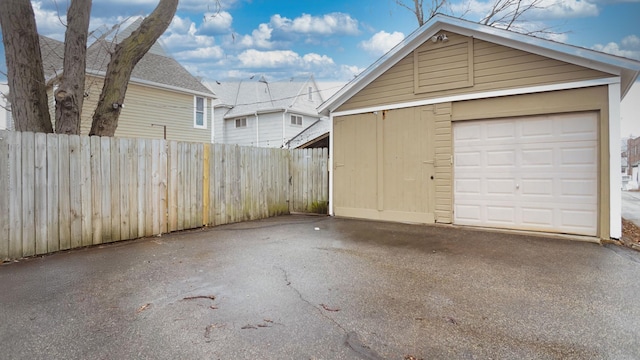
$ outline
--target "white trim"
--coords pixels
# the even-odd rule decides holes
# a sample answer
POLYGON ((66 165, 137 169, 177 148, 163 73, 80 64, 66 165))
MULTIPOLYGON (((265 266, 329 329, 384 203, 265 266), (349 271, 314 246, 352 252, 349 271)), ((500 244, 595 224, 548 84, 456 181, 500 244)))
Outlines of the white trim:
POLYGON ((333 197, 334 187, 334 119, 333 114, 330 114, 329 119, 330 123, 329 140, 329 201, 329 216, 335 216, 334 207, 334 201, 333 197))
POLYGON ((621 215, 621 209, 622 205, 621 200, 621 175, 620 171, 621 165, 621 158, 619 154, 621 153, 620 132, 620 92, 621 94, 620 84, 610 84, 608 88, 609 106, 609 159, 610 205, 610 237, 616 239, 620 239, 622 234, 621 215))
POLYGON ((206 97, 198 96, 194 96, 193 123, 193 127, 196 129, 207 129, 207 99, 206 97), (197 98, 201 98, 203 102, 203 107, 202 111, 203 115, 203 125, 198 125, 197 122, 197 115, 198 111, 197 106, 197 98))
POLYGON ((437 104, 440 103, 452 102, 490 98, 508 96, 563 90, 582 88, 615 84, 620 84, 620 77, 611 77, 599 79, 582 81, 530 87, 514 89, 498 90, 494 91, 455 95, 438 98, 418 100, 404 103, 400 103, 363 108, 336 112, 331 112, 331 116, 342 116, 366 113, 385 110, 399 109, 413 107, 437 104))

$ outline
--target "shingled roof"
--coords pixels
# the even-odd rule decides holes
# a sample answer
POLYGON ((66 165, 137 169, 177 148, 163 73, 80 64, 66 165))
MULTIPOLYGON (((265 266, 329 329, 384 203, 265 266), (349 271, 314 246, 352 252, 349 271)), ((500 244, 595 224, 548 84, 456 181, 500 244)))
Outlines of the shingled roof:
POLYGON ((284 81, 268 82, 262 77, 252 81, 228 81, 209 83, 209 85, 220 101, 220 105, 232 108, 225 114, 225 118, 230 118, 252 114, 256 112, 278 111, 289 110, 310 114, 317 114, 316 107, 323 101, 320 93, 313 94, 315 100, 310 102, 302 101, 294 101, 300 96, 307 96, 306 87, 312 81, 314 81, 312 76, 303 79, 293 78, 284 81))
MULTIPOLYGON (((138 63, 132 72, 131 81, 192 92, 205 94, 213 96, 214 94, 174 59, 168 55, 157 41, 152 48, 138 63)), ((131 25, 110 39, 99 39, 89 46, 87 50, 87 73, 97 75, 104 76, 110 59, 110 54, 115 45, 115 41, 120 41, 130 35, 142 22, 141 17, 131 25)), ((61 75, 63 67, 64 43, 44 36, 40 36, 40 44, 45 74, 45 78, 49 79, 61 75)))

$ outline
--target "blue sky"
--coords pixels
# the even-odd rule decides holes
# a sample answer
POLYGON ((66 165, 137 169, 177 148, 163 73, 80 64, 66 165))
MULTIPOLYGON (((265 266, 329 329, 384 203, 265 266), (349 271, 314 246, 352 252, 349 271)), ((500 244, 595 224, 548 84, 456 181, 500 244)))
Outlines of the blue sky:
MULTIPOLYGON (((334 0, 316 1, 262 0, 181 0, 176 17, 161 40, 166 50, 195 75, 209 81, 246 78, 259 73, 272 81, 312 73, 320 81, 347 81, 370 65, 399 41, 417 28, 417 23, 412 13, 396 4, 394 0, 334 0)), ((524 29, 535 29, 552 26, 557 34, 551 35, 554 40, 640 60, 640 0, 541 0, 544 8, 532 12, 520 26, 524 29)), ((93 0, 91 28, 99 33, 112 26, 136 16, 149 14, 159 0, 93 0)), ((64 39, 64 29, 59 20, 64 19, 67 0, 39 0, 33 2, 40 33, 60 40, 64 39)), ((494 0, 452 0, 447 10, 452 16, 466 13, 465 18, 475 21, 483 17, 494 0)), ((0 46, 0 71, 6 73, 3 50, 0 46)), ((5 75, 0 74, 0 81, 6 79, 5 75)))

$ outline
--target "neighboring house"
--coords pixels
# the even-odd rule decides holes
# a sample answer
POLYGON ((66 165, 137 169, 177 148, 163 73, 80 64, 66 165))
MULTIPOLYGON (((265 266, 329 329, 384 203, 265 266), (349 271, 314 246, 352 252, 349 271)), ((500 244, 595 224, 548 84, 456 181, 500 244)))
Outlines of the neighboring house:
POLYGON ((330 122, 327 118, 322 118, 289 140, 284 147, 289 148, 329 148, 329 142, 330 122))
POLYGON ((310 126, 317 122, 320 118, 316 109, 323 101, 313 76, 301 80, 294 78, 283 81, 269 82, 263 77, 246 81, 219 81, 208 84, 218 99, 214 106, 214 136, 212 140, 216 143, 237 144, 247 146, 270 147, 285 147, 288 141, 310 126))
POLYGON ((627 161, 628 163, 627 174, 631 176, 629 181, 634 183, 634 188, 637 188, 638 184, 640 184, 640 137, 635 138, 629 138, 627 141, 627 161))
POLYGON ((332 119, 331 148, 330 213, 338 216, 420 223, 450 223, 463 225, 586 235, 605 239, 621 237, 620 140, 620 102, 640 73, 640 62, 445 16, 437 15, 385 55, 322 105, 318 110, 332 119))
MULTIPOLYGON (((165 129, 167 139, 200 142, 212 142, 211 117, 215 95, 175 60, 166 54, 159 43, 156 43, 134 68, 128 87, 115 136, 120 137, 153 138, 163 138, 165 129)), ((110 57, 110 52, 116 42, 125 38, 141 24, 142 17, 127 28, 113 36, 101 38, 90 45, 87 50, 87 64, 84 105, 82 112, 81 135, 88 135, 91 125, 91 120, 101 92, 106 70, 110 57)), ((54 113, 55 106, 52 95, 59 82, 62 70, 64 43, 41 36, 40 41, 46 80, 49 88, 48 92, 52 117, 54 113)))
POLYGON ((7 96, 9 89, 8 84, 0 83, 0 130, 7 130, 7 129, 11 130, 12 128, 10 122, 10 111, 8 111, 8 103, 7 96))

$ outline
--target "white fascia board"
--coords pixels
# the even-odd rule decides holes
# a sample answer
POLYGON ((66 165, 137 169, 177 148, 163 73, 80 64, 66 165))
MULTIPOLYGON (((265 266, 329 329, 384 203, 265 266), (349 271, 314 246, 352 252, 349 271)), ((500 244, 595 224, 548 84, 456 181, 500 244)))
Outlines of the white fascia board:
POLYGON ((608 88, 609 100, 609 176, 610 193, 609 195, 610 211, 610 237, 616 239, 620 239, 622 235, 621 212, 622 202, 621 183, 621 162, 620 123, 620 90, 620 84, 610 84, 608 88))
POLYGON ((545 92, 553 91, 574 89, 615 84, 620 84, 620 77, 612 77, 599 79, 539 86, 483 92, 456 95, 430 99, 419 100, 410 102, 384 105, 336 112, 332 112, 330 116, 343 116, 373 112, 378 111, 406 108, 436 104, 440 103, 464 101, 516 95, 520 95, 545 92))
POLYGON ((333 114, 330 114, 329 119, 330 123, 329 138, 329 184, 329 216, 335 216, 334 207, 334 200, 333 196, 334 190, 334 121, 333 114))

